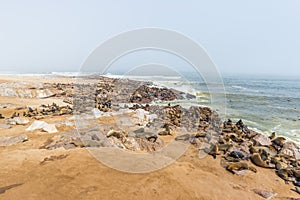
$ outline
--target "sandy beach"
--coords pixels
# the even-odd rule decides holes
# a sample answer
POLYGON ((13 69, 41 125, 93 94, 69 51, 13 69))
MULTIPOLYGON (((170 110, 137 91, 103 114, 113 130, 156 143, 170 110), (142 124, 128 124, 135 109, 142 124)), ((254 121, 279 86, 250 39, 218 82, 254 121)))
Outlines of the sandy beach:
MULTIPOLYGON (((65 101, 67 92, 59 95, 47 95, 42 98, 8 95, 0 97, 0 113, 4 118, 0 120, 0 137, 6 138, 25 134, 27 138, 23 141, 0 146, 0 199, 107 199, 201 199, 206 200, 233 199, 268 199, 259 194, 266 191, 273 195, 271 199, 285 200, 300 199, 299 194, 291 189, 295 188, 292 182, 287 183, 275 173, 275 169, 271 169, 255 166, 250 160, 244 161, 256 168, 256 173, 249 170, 243 174, 233 173, 225 169, 222 165, 222 155, 217 155, 215 160, 210 154, 200 159, 198 155, 200 150, 197 146, 190 144, 187 151, 176 161, 160 170, 148 173, 129 173, 118 171, 104 165, 92 156, 83 144, 80 149, 74 142, 64 146, 58 146, 60 142, 50 147, 47 141, 52 140, 57 135, 76 129, 72 116, 67 110, 73 106, 65 101), (38 108, 42 105, 54 104, 59 106, 60 113, 49 114, 44 116, 36 115, 22 117, 22 113, 29 114, 28 108, 38 108), (52 132, 47 129, 25 130, 37 120, 51 124, 55 124, 56 131, 52 132), (29 120, 21 124, 8 124, 8 120, 15 113, 21 113, 19 117, 29 120)), ((71 84, 75 82, 74 78, 68 77, 50 77, 46 78, 25 76, 0 75, 0 84, 25 82, 29 83, 54 84, 52 83, 71 84)), ((158 135, 157 141, 161 141, 165 145, 179 135, 173 133, 169 135, 158 135)), ((101 117, 95 121, 102 125, 112 124, 110 117, 101 117)), ((147 143, 155 151, 159 146, 147 143)), ((115 112, 104 110, 110 106, 98 108, 108 112, 115 112)), ((112 136, 122 141, 122 137, 112 136)), ((61 86, 63 90, 69 86, 61 86)), ((46 107, 44 112, 48 112, 46 107)))

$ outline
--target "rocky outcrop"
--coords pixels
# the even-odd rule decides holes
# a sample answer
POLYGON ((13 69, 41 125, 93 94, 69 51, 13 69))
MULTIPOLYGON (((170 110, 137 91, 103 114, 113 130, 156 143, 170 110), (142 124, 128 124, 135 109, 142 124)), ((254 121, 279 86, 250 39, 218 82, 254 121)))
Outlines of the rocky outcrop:
POLYGON ((43 121, 35 120, 27 129, 26 127, 26 131, 32 131, 37 130, 39 129, 44 131, 48 133, 55 133, 59 131, 56 128, 55 124, 49 124, 43 121))
POLYGON ((72 92, 72 85, 68 84, 54 83, 45 83, 21 82, 7 82, 5 83, 1 83, 0 86, 0 96, 13 96, 21 98, 47 98, 55 96, 59 97, 60 96, 71 96, 72 92))
POLYGON ((13 145, 27 141, 28 139, 27 135, 23 134, 15 136, 4 137, 0 137, 0 146, 8 146, 13 145))
POLYGON ((6 123, 10 125, 25 125, 29 123, 29 120, 25 118, 21 117, 13 117, 15 118, 10 118, 6 120, 6 123))

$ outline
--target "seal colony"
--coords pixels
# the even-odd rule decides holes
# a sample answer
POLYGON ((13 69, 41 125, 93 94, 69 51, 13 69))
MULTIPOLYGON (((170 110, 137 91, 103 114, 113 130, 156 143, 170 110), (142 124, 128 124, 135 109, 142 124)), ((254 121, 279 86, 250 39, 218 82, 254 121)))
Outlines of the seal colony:
MULTIPOLYGON (((53 119, 58 116, 65 117, 66 122, 51 122, 54 128, 58 127, 59 131, 46 140, 40 145, 39 149, 53 150, 61 148, 66 150, 70 149, 112 147, 139 153, 160 151, 172 140, 190 144, 199 150, 199 159, 203 155, 209 155, 218 160, 220 157, 220 165, 230 173, 240 176, 251 176, 251 173, 257 173, 259 167, 271 170, 286 183, 290 185, 295 194, 299 193, 300 181, 300 148, 294 143, 273 133, 269 137, 248 128, 242 120, 235 122, 229 119, 224 121, 220 118, 217 112, 207 107, 196 106, 184 107, 176 103, 177 100, 197 98, 192 95, 172 89, 155 86, 150 82, 143 82, 124 79, 114 79, 105 77, 93 76, 90 77, 76 77, 89 81, 83 82, 65 83, 47 82, 40 84, 26 84, 22 86, 26 92, 21 92, 19 83, 5 83, 5 87, 12 87, 13 92, 8 93, 4 88, 1 96, 16 96, 21 98, 60 99, 62 104, 53 102, 32 106, 14 107, 10 105, 4 106, 0 109, 1 131, 10 130, 18 126, 24 126, 24 131, 28 124, 39 124, 40 120, 53 119), (78 130, 74 129, 75 122, 78 130)), ((10 146, 30 142, 30 137, 24 134, 19 137, 0 136, 0 146, 10 146)), ((53 161, 67 158, 66 154, 59 156, 51 156, 42 160, 41 165, 53 161)), ((46 130, 44 125, 37 128, 46 130)), ((256 191, 260 194, 266 192, 256 191)))

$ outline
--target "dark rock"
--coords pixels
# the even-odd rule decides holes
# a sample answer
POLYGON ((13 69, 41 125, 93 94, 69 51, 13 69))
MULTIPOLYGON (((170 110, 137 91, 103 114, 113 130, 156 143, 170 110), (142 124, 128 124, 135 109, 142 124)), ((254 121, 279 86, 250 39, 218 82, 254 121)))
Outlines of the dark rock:
POLYGON ((229 153, 229 157, 230 156, 234 158, 242 159, 246 156, 240 151, 232 151, 229 153))

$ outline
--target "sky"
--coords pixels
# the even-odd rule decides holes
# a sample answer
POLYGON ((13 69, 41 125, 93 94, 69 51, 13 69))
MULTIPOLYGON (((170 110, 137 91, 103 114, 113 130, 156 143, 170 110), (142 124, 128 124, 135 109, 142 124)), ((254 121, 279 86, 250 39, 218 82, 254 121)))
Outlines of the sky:
MULTIPOLYGON (((231 0, 189 0, 185 1, 173 0, 121 0, 97 1, 87 0, 83 1, 69 0, 46 0, 42 1, 36 0, 17 1, 13 0, 0 0, 0 71, 22 72, 80 71, 82 65, 92 51, 108 39, 117 34, 135 29, 147 27, 154 27, 176 31, 192 39, 204 48, 222 74, 289 76, 295 76, 300 77, 300 0, 253 0, 249 1, 231 0)), ((170 59, 170 63, 161 63, 170 66, 185 67, 168 55, 162 55, 145 53, 142 57, 140 53, 123 62, 129 65, 136 58, 142 58, 153 58, 154 62, 170 59)), ((122 66, 122 61, 118 65, 122 66)))

